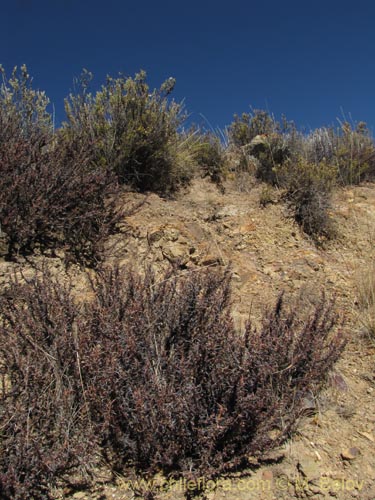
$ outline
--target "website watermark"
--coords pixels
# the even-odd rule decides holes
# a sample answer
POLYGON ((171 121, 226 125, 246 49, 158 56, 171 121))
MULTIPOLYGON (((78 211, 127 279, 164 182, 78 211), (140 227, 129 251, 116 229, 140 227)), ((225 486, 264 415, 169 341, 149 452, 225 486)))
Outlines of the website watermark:
POLYGON ((228 479, 220 479, 216 480, 201 478, 195 480, 183 479, 170 479, 162 481, 138 479, 136 480, 122 480, 120 486, 123 490, 142 491, 158 489, 160 491, 169 491, 171 490, 183 492, 190 491, 203 491, 208 492, 220 489, 225 492, 258 492, 260 493, 270 491, 288 491, 290 487, 297 491, 309 491, 312 487, 316 494, 319 490, 321 493, 334 492, 352 492, 356 490, 360 492, 365 486, 365 481, 356 479, 337 479, 329 477, 321 477, 311 482, 302 477, 298 477, 292 480, 285 476, 281 476, 270 479, 250 478, 228 479))

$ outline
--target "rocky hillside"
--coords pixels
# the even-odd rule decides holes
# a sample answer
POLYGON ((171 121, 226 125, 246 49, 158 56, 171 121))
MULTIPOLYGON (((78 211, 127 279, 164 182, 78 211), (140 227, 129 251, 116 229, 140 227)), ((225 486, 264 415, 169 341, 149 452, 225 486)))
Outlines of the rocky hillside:
MULTIPOLYGON (((210 182, 198 179, 187 192, 178 194, 175 199, 163 199, 154 194, 148 195, 126 194, 126 202, 144 201, 137 211, 125 220, 121 233, 111 237, 106 250, 106 263, 118 261, 121 266, 141 269, 148 264, 161 271, 172 263, 184 273, 191 273, 203 266, 231 266, 233 274, 233 308, 236 324, 242 329, 248 318, 256 324, 261 309, 274 301, 280 292, 286 291, 286 298, 300 296, 306 305, 317 300, 323 292, 336 298, 336 306, 341 314, 349 341, 344 354, 331 378, 330 387, 318 397, 314 393, 306 401, 306 410, 297 434, 281 448, 273 452, 261 462, 254 460, 254 468, 239 477, 225 477, 207 496, 211 499, 275 499, 304 498, 375 499, 375 404, 374 400, 375 386, 374 345, 364 333, 362 321, 365 313, 359 305, 359 290, 364 275, 374 269, 375 207, 375 184, 343 189, 336 193, 331 216, 336 224, 337 238, 318 247, 306 237, 288 214, 277 190, 273 191, 268 204, 263 208, 259 202, 262 188, 258 185, 242 193, 228 182, 224 195, 210 182)), ((98 472, 98 486, 89 495, 85 492, 61 492, 61 497, 133 499, 129 486, 130 477, 110 478, 98 472)), ((39 256, 27 261, 15 263, 0 261, 0 279, 4 284, 12 272, 22 271, 25 275, 32 274, 44 259, 39 256)), ((68 272, 79 294, 85 291, 85 273, 72 266, 68 272)), ((160 495, 161 499, 183 498, 180 485, 176 484, 160 495)), ((64 279, 63 266, 59 256, 47 258, 50 267, 64 279)))

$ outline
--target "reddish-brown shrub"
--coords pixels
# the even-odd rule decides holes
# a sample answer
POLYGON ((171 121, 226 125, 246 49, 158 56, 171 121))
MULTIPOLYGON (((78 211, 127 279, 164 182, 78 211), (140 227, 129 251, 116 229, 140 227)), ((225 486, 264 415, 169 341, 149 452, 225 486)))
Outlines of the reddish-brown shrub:
POLYGON ((49 486, 62 476, 77 468, 89 465, 93 456, 95 441, 86 408, 80 374, 80 365, 77 335, 85 335, 80 326, 79 308, 73 303, 69 285, 58 284, 48 274, 27 284, 14 283, 0 297, 0 371, 1 375, 0 390, 0 498, 23 500, 27 498, 42 499, 49 498, 49 486))
POLYGON ((107 170, 93 167, 90 162, 90 146, 72 142, 68 143, 56 138, 48 142, 44 137, 38 136, 35 140, 31 138, 3 144, 0 149, 0 222, 2 231, 6 234, 8 246, 8 258, 12 259, 19 253, 25 255, 32 253, 38 248, 42 251, 48 248, 63 248, 69 259, 82 263, 94 264, 99 258, 99 253, 104 240, 115 228, 118 217, 115 207, 115 194, 117 185, 113 175, 107 170))
POLYGON ((344 343, 340 333, 333 333, 336 320, 332 304, 323 298, 310 314, 285 311, 282 296, 274 307, 265 314, 259 330, 248 326, 243 335, 235 331, 230 312, 230 272, 203 270, 180 276, 171 271, 159 280, 148 270, 144 277, 116 269, 107 269, 99 272, 92 282, 94 299, 79 309, 72 300, 70 290, 46 276, 23 286, 13 285, 0 299, 0 357, 3 376, 0 423, 3 432, 0 442, 0 485, 10 498, 31 486, 37 499, 37 483, 43 486, 65 473, 73 466, 94 463, 93 455, 87 453, 87 446, 100 447, 102 455, 117 470, 131 464, 139 474, 151 475, 158 471, 195 480, 200 477, 211 478, 223 472, 246 464, 249 456, 259 454, 281 443, 295 426, 308 391, 317 392, 325 382, 328 371, 341 353, 344 343))

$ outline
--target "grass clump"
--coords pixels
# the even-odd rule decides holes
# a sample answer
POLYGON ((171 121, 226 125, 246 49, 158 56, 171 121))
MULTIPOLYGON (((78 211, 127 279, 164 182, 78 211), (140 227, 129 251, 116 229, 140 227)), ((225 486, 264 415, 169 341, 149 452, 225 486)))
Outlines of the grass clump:
POLYGON ((344 346, 343 336, 334 329, 337 322, 332 303, 323 298, 312 311, 299 314, 285 307, 282 295, 274 307, 266 310, 258 330, 248 324, 244 333, 235 331, 231 315, 230 273, 208 270, 177 276, 172 270, 158 280, 150 270, 143 277, 116 269, 101 270, 92 281, 93 301, 79 305, 75 302, 69 285, 60 284, 47 273, 24 284, 14 282, 0 297, 0 368, 2 376, 1 393, 0 486, 4 498, 23 498, 31 492, 35 499, 48 498, 50 485, 66 482, 71 471, 88 470, 96 464, 98 452, 116 472, 132 464, 138 474, 148 478, 159 472, 170 478, 182 477, 192 480, 216 478, 222 472, 246 466, 249 456, 260 454, 280 444, 295 427, 307 394, 312 390, 315 394, 324 384, 329 370, 338 358, 344 346))
POLYGON ((211 181, 218 185, 223 190, 223 183, 227 176, 228 170, 228 160, 226 154, 226 149, 218 135, 212 132, 199 132, 195 157, 197 164, 201 170, 203 177, 209 177, 211 181))
POLYGON ((375 148, 373 139, 365 123, 363 122, 353 125, 346 121, 341 123, 339 128, 327 127, 319 128, 313 131, 305 138, 304 145, 304 157, 309 161, 318 164, 323 161, 330 164, 335 169, 337 184, 343 186, 357 184, 363 181, 373 179, 375 172, 375 148))
POLYGON ((370 339, 375 342, 375 265, 372 260, 366 268, 365 272, 360 273, 357 280, 358 299, 358 303, 360 310, 359 321, 366 335, 370 339))

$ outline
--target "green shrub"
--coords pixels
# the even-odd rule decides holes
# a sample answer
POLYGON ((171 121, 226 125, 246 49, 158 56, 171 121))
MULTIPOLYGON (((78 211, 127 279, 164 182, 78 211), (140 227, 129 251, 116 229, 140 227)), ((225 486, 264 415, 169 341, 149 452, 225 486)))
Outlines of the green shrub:
POLYGON ((264 208, 268 205, 274 203, 275 194, 273 188, 268 185, 269 184, 264 184, 260 192, 259 197, 259 203, 262 208, 264 208))
POLYGON ((92 75, 85 71, 80 80, 80 89, 76 95, 71 94, 65 103, 67 121, 63 127, 63 131, 68 138, 73 138, 86 142, 88 137, 95 146, 94 164, 109 167, 114 170, 121 182, 143 191, 154 191, 165 194, 171 193, 190 180, 195 163, 192 145, 194 139, 186 134, 179 133, 179 129, 185 118, 182 105, 168 99, 176 81, 171 78, 165 81, 159 89, 151 92, 146 81, 146 74, 142 71, 133 78, 126 78, 122 76, 115 78, 108 77, 105 85, 93 96, 89 91, 89 85, 92 75))
POLYGON ((291 157, 297 153, 298 136, 294 124, 283 118, 282 123, 277 122, 274 117, 265 111, 260 110, 256 110, 251 114, 243 114, 241 117, 235 116, 234 122, 230 125, 228 133, 231 144, 238 148, 238 153, 240 158, 253 157, 257 159, 257 167, 255 171, 255 176, 260 180, 275 185, 279 183, 277 176, 277 170, 282 165, 291 157))
POLYGON ((256 136, 272 134, 278 130, 278 125, 273 116, 271 116, 268 112, 261 110, 254 110, 252 114, 244 113, 240 116, 234 114, 234 122, 230 125, 228 130, 230 142, 236 146, 240 147, 248 145, 256 136))
POLYGON ((21 66, 20 72, 16 66, 12 72, 11 77, 8 79, 4 70, 0 64, 0 73, 2 76, 2 82, 0 88, 0 147, 11 142, 24 141, 22 140, 35 141, 39 139, 45 141, 52 136, 52 119, 50 113, 46 110, 49 104, 49 100, 43 91, 35 90, 32 87, 32 80, 25 65, 21 66))
POLYGON ((283 135, 276 133, 266 136, 258 136, 250 143, 249 148, 250 152, 258 161, 258 165, 255 174, 256 178, 264 182, 274 185, 279 185, 278 172, 279 168, 289 159, 289 151, 287 143, 283 135))
POLYGON ((309 163, 301 159, 298 161, 289 163, 285 165, 279 171, 279 176, 281 180, 281 184, 285 189, 285 198, 293 212, 295 220, 301 227, 304 232, 312 237, 317 241, 323 238, 330 238, 334 235, 334 230, 332 222, 329 216, 329 211, 331 207, 331 195, 335 180, 335 170, 330 166, 324 163, 309 163))

